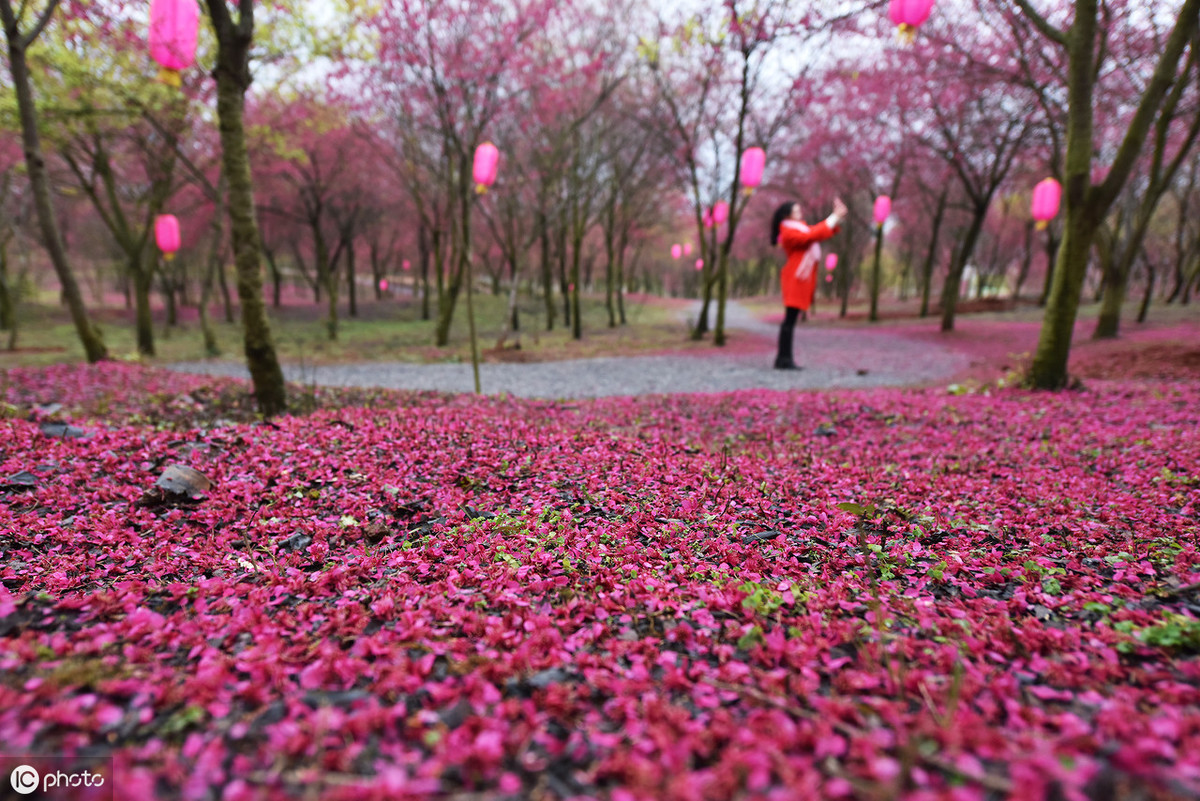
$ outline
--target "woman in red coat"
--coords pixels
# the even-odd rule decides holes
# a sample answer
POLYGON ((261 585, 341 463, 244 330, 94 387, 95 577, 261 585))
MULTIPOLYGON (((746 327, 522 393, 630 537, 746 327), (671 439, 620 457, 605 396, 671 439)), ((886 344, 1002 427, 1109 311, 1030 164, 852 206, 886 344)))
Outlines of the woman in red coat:
POLYGON ((840 198, 835 198, 833 213, 823 221, 811 226, 804 223, 799 202, 788 202, 779 207, 773 216, 771 227, 771 245, 780 244, 788 256, 781 275, 781 283, 786 315, 780 329, 777 357, 773 366, 777 369, 800 369, 793 359, 793 335, 797 318, 807 319, 807 311, 811 305, 815 292, 821 252, 819 242, 831 238, 837 231, 848 210, 840 198))

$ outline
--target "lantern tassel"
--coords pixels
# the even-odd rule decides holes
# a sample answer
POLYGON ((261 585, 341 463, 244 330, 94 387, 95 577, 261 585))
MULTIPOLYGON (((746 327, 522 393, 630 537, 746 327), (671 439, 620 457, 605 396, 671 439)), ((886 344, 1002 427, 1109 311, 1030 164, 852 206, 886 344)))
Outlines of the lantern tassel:
POLYGON ((897 36, 900 43, 905 46, 912 45, 915 39, 916 28, 906 23, 901 23, 898 27, 897 32, 897 36))
POLYGON ((475 190, 478 195, 482 195, 487 193, 487 185, 479 183, 481 184, 476 184, 475 190))
POLYGON ((1036 222, 1035 228, 1039 231, 1043 231, 1047 229, 1048 225, 1048 220, 1040 220, 1036 222))
POLYGON ((173 260, 175 256, 174 252, 164 252, 163 255, 164 261, 169 262, 173 260))
POLYGON ((744 188, 744 192, 745 196, 749 197, 754 194, 755 188, 749 186, 744 188))
POLYGON ((181 76, 178 70, 169 69, 164 67, 159 70, 157 77, 158 81, 168 86, 175 88, 181 88, 182 84, 181 76))

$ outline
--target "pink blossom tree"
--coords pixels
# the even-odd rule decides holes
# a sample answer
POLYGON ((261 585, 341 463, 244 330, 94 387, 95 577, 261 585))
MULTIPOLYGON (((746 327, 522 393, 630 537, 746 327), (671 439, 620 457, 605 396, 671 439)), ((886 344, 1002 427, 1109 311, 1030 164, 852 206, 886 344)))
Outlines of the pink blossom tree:
POLYGON ((953 331, 963 272, 973 257, 994 199, 1020 156, 1033 141, 1038 116, 1011 91, 994 65, 1009 57, 1011 46, 1007 37, 995 35, 991 29, 978 26, 972 17, 957 19, 941 14, 922 29, 922 34, 906 61, 907 89, 917 93, 917 105, 924 110, 917 134, 923 150, 944 162, 961 189, 970 220, 943 285, 941 331, 953 331), (945 80, 945 75, 955 75, 954 81, 945 80))
POLYGON ((1115 338, 1119 331, 1121 310, 1125 300, 1128 281, 1161 200, 1167 192, 1180 168, 1187 160, 1200 134, 1200 98, 1196 92, 1197 52, 1193 47, 1188 52, 1180 77, 1168 93, 1155 123, 1149 151, 1114 204, 1115 212, 1097 231, 1096 243, 1103 273, 1103 290, 1102 303, 1093 336, 1098 339, 1115 338))
POLYGON ((436 210, 422 203, 449 234, 448 284, 440 296, 435 338, 437 345, 446 345, 458 295, 470 279, 472 201, 475 194, 471 174, 472 157, 496 118, 511 101, 512 82, 529 61, 528 44, 550 19, 555 6, 547 0, 525 0, 516 4, 451 2, 434 4, 417 0, 408 0, 383 8, 370 22, 380 35, 379 59, 373 73, 385 104, 411 154, 415 149, 427 156, 424 165, 405 157, 403 166, 409 173, 425 168, 412 182, 436 182, 447 205, 436 210))
MULTIPOLYGON (((1061 144, 1064 169, 1064 231, 1037 348, 1027 378, 1032 387, 1057 390, 1068 383, 1067 364, 1077 312, 1091 252, 1099 226, 1133 172, 1146 139, 1164 113, 1164 105, 1180 73, 1200 22, 1200 0, 1185 0, 1178 4, 1163 4, 1172 11, 1168 29, 1153 29, 1155 14, 1117 12, 1134 9, 1131 3, 1102 4, 1094 0, 1075 0, 1042 10, 1030 0, 1006 0, 997 4, 1018 43, 1044 42, 1062 69, 1039 75, 1045 78, 1045 95, 1065 95, 1067 99, 1061 144), (1142 61, 1135 90, 1127 95, 1132 110, 1122 134, 1104 157, 1109 169, 1096 177, 1096 99, 1117 71, 1123 79, 1131 77, 1128 71, 1111 70, 1109 43, 1121 36, 1157 36, 1157 48, 1142 61)), ((1032 58, 1023 62, 1032 69, 1035 63, 1032 58)))

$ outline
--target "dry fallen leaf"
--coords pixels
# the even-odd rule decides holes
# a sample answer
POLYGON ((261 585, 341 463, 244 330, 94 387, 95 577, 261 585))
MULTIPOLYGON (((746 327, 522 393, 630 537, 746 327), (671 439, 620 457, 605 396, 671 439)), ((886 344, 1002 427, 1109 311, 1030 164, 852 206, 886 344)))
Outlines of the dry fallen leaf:
POLYGON ((193 500, 200 498, 214 486, 213 482, 201 472, 191 467, 180 465, 168 465, 155 483, 156 487, 173 495, 183 495, 193 500))

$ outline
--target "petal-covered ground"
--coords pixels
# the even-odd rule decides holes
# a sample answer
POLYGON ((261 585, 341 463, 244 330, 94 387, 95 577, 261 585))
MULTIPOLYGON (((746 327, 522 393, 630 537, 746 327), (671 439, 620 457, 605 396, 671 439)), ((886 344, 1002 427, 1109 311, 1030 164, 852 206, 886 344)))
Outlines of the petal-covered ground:
POLYGON ((0 645, 0 740, 7 753, 112 753, 119 799, 400 798, 796 799, 1193 798, 1200 794, 1200 448, 1197 381, 1090 382, 1085 390, 1056 394, 1006 390, 956 396, 942 390, 663 396, 560 404, 506 398, 365 392, 315 397, 321 411, 250 423, 237 384, 122 365, 8 371, 0 381, 0 645))

